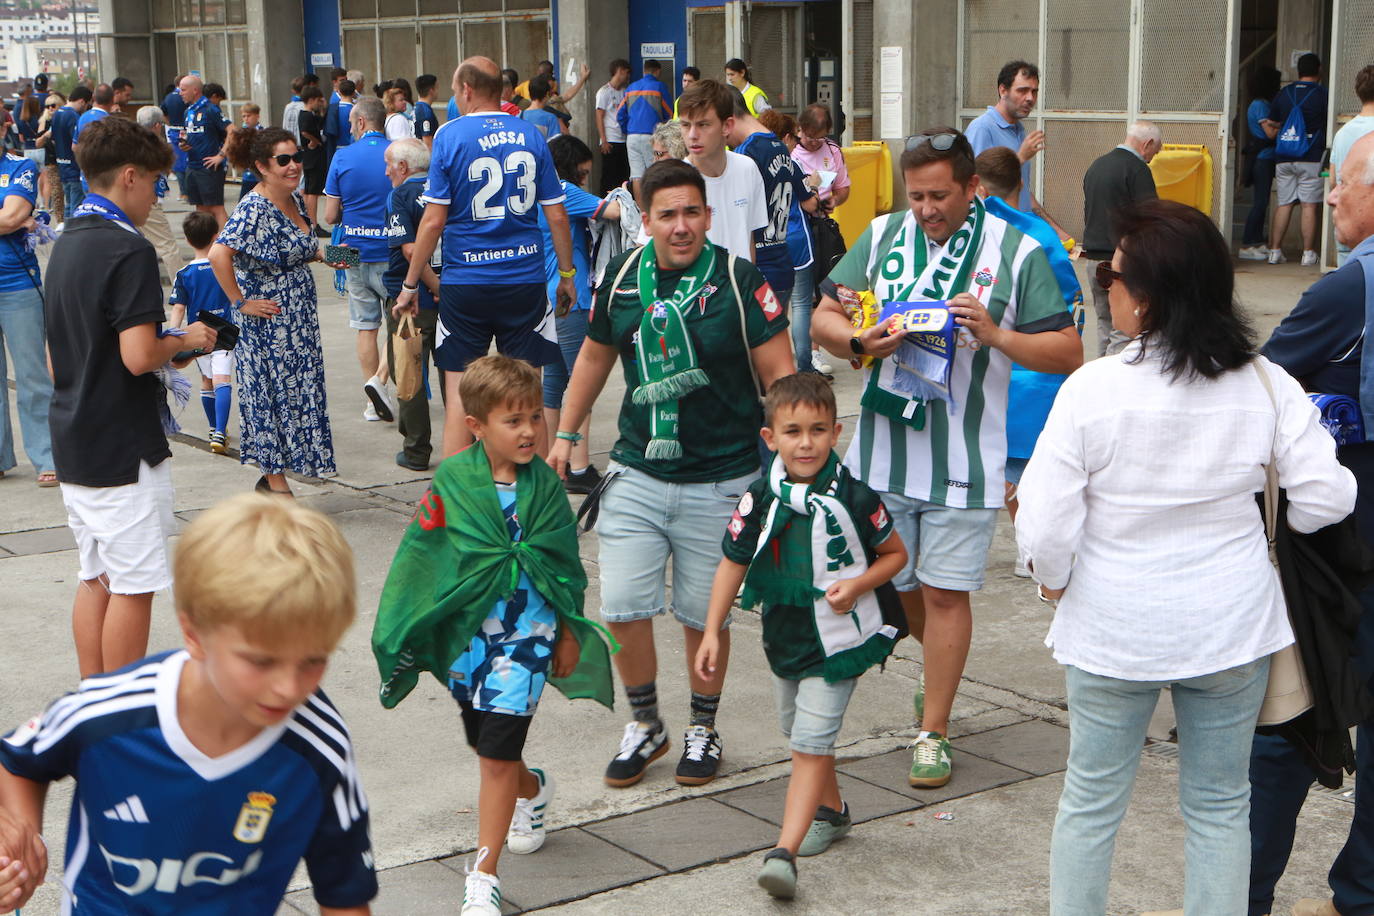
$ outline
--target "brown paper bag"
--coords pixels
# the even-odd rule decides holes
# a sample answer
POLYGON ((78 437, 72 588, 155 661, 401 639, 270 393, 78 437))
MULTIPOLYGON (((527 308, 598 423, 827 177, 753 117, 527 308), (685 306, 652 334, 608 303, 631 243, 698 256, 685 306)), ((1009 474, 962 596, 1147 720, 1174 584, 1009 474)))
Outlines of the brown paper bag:
POLYGON ((407 401, 416 396, 424 385, 424 376, 422 364, 422 353, 423 343, 420 330, 416 327, 412 316, 406 314, 401 319, 391 340, 394 367, 393 376, 397 398, 402 401, 407 401))

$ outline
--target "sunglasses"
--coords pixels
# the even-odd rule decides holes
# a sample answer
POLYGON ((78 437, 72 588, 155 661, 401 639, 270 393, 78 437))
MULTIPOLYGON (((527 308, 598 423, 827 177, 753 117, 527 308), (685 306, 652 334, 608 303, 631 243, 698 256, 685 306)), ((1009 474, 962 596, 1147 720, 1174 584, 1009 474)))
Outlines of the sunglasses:
POLYGON ((1123 277, 1122 273, 1112 269, 1109 262, 1103 262, 1098 263, 1095 273, 1095 277, 1096 281, 1101 288, 1105 290, 1109 289, 1115 281, 1123 277))
POLYGON ((303 162, 304 153, 299 150, 293 154, 276 154, 272 158, 279 167, 285 167, 292 162, 299 163, 303 162))
POLYGON ((905 146, 905 150, 912 150, 928 143, 936 150, 942 152, 950 151, 956 140, 962 135, 956 132, 948 132, 931 135, 921 134, 908 137, 905 146))

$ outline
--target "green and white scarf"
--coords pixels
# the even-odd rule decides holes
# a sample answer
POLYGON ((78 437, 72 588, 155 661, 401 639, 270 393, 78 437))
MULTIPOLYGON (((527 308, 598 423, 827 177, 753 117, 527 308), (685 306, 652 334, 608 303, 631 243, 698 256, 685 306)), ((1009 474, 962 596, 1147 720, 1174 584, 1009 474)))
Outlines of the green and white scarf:
POLYGON ((715 268, 715 248, 708 242, 696 260, 681 277, 671 298, 658 298, 658 270, 654 241, 650 240, 641 250, 637 272, 638 288, 643 314, 636 340, 637 364, 640 384, 632 394, 634 404, 655 404, 651 417, 650 437, 644 456, 649 460, 672 460, 682 457, 683 450, 679 438, 679 398, 709 384, 708 376, 698 365, 694 347, 685 319, 688 303, 703 292, 715 268))
POLYGON ((824 677, 831 682, 856 676, 886 658, 893 648, 896 630, 884 624, 877 598, 872 591, 862 594, 847 614, 837 614, 825 597, 826 590, 837 581, 861 576, 869 567, 864 545, 849 509, 837 496, 840 471, 838 458, 833 452, 812 485, 788 482, 782 458, 775 456, 767 478, 771 497, 753 557, 746 575, 740 606, 747 608, 760 604, 812 608, 817 636, 825 658, 824 677), (810 552, 798 554, 787 551, 781 532, 797 516, 810 519, 810 552), (774 542, 771 559, 763 553, 774 542))

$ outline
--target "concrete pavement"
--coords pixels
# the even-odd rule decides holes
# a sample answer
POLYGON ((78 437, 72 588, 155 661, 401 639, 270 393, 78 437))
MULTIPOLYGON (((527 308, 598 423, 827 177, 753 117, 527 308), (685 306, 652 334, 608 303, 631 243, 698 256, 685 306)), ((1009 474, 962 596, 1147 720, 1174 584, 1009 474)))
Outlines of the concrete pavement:
MULTIPOLYGON (((787 749, 778 731, 756 614, 738 613, 732 672, 718 723, 726 743, 723 776, 710 786, 686 791, 671 781, 677 747, 631 790, 608 790, 599 779, 628 715, 549 693, 531 731, 527 760, 547 767, 558 782, 548 845, 535 856, 502 859, 508 911, 549 907, 575 913, 795 912, 1034 913, 1046 910, 1049 838, 1067 743, 1062 674, 1042 644, 1050 610, 1034 598, 1033 586, 1011 574, 1015 545, 1004 518, 991 551, 987 587, 975 597, 975 641, 954 718, 955 778, 946 789, 918 793, 905 787, 912 690, 919 672, 919 648, 908 640, 885 669, 865 675, 850 706, 839 753, 844 791, 862 824, 825 856, 801 861, 801 896, 790 907, 771 901, 752 884, 760 850, 774 841, 785 785, 787 749)), ((292 482, 299 498, 331 515, 357 553, 361 614, 333 660, 324 686, 350 722, 370 807, 382 892, 373 909, 380 914, 455 913, 461 900, 463 859, 475 841, 477 772, 450 699, 438 683, 426 679, 398 709, 385 712, 376 700, 377 674, 367 642, 387 566, 428 476, 398 468, 392 460, 401 443, 393 424, 367 423, 345 302, 334 295, 330 273, 319 271, 320 313, 339 473, 332 481, 292 482)), ((68 619, 77 565, 58 490, 39 490, 20 450, 21 466, 0 479, 0 607, 8 631, 0 657, 9 673, 0 696, 0 727, 20 722, 76 683, 68 619)), ((1111 913, 1181 906, 1183 827, 1176 810, 1177 774, 1167 701, 1152 726, 1133 805, 1118 840, 1111 913)), ((224 495, 250 488, 258 472, 207 450, 199 407, 193 402, 180 419, 189 434, 173 444, 178 516, 186 521, 224 495)), ((1325 871, 1344 840, 1351 808, 1341 793, 1314 794, 1303 815, 1298 848, 1280 891, 1280 913, 1298 897, 1325 895, 1325 871)), ((1317 274, 1292 265, 1240 264, 1241 293, 1263 338, 1317 274)), ((687 717, 688 689, 679 628, 659 625, 661 704, 676 746, 687 717)), ((592 447, 603 467, 623 386, 615 372, 593 424, 592 447)), ((151 650, 179 645, 169 595, 155 602, 151 650)), ((69 784, 50 792, 47 837, 55 850, 63 846, 69 784)), ((858 394, 856 375, 843 369, 835 380, 845 424, 852 425, 858 394)), ((25 914, 57 913, 60 854, 50 877, 25 914)), ((593 533, 582 539, 595 608, 598 573, 593 533)), ((281 912, 315 912, 309 891, 291 893, 281 912)))

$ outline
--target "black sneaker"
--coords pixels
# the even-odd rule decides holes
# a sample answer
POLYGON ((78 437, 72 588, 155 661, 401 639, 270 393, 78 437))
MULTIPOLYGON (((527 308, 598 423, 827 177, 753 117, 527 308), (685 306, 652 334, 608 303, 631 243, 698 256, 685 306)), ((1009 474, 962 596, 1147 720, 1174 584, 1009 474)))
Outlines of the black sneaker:
POLYGON ((699 786, 711 782, 716 776, 719 769, 722 750, 722 745, 718 732, 714 729, 699 725, 689 727, 686 731, 684 737, 685 748, 676 771, 677 784, 689 786, 699 786))
POLYGON ((619 751, 607 767, 604 780, 607 785, 618 788, 631 786, 641 781, 648 764, 662 756, 668 751, 670 743, 661 724, 651 728, 637 721, 626 725, 619 751))
POLYGON ((416 472, 424 472, 428 470, 428 462, 424 462, 408 457, 404 451, 401 451, 396 454, 395 459, 396 464, 401 467, 416 472))
POLYGON ((578 474, 569 471, 564 482, 565 491, 570 494, 586 495, 590 493, 602 479, 595 465, 590 465, 578 474))

